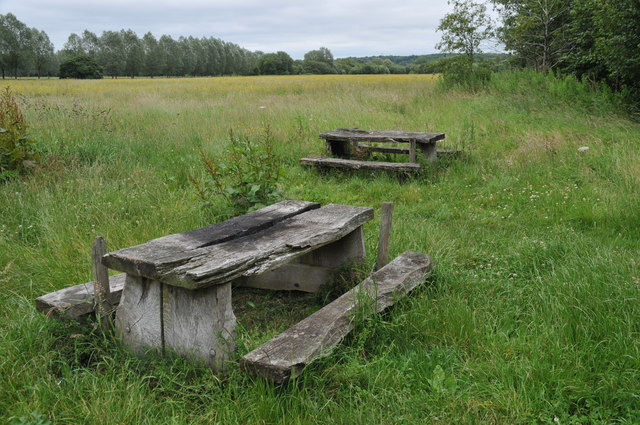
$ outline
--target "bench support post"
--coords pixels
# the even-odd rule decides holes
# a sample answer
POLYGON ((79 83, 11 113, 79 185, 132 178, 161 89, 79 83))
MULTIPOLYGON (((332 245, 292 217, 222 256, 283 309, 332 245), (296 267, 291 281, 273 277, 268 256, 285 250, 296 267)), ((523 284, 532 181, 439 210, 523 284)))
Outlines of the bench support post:
POLYGON ((196 290, 191 290, 170 286, 156 280, 127 275, 125 286, 116 316, 116 331, 123 341, 133 352, 141 354, 154 349, 162 354, 174 353, 193 360, 218 371, 223 370, 226 362, 235 349, 235 331, 236 319, 231 306, 231 284, 227 283, 196 290))
POLYGON ((430 162, 435 162, 437 159, 437 150, 435 142, 430 144, 420 144, 420 148, 422 152, 422 155, 425 161, 430 162))

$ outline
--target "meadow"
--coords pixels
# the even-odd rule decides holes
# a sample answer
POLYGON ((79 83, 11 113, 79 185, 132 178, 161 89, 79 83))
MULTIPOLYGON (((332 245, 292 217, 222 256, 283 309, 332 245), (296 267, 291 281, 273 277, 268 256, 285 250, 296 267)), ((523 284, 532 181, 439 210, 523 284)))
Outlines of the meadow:
MULTIPOLYGON (((504 72, 480 93, 439 89, 436 77, 423 75, 247 77, 181 79, 29 80, 4 80, 18 98, 44 161, 32 175, 0 185, 0 422, 24 424, 327 424, 477 424, 640 424, 640 124, 620 111, 614 95, 578 82, 525 72, 504 72), (307 368, 300 378, 282 387, 245 375, 235 363, 224 377, 177 359, 133 356, 119 346, 111 334, 49 319, 34 310, 36 296, 91 279, 90 243, 102 234, 114 250, 219 221, 228 210, 222 203, 204 208, 187 177, 203 175, 198 149, 218 156, 228 143, 228 131, 259 138, 267 125, 271 129, 285 174, 281 183, 285 198, 375 207, 377 217, 364 228, 370 268, 375 259, 381 201, 395 202, 391 257, 410 249, 431 255, 436 265, 426 284, 382 316, 367 320, 330 356, 307 368), (441 161, 416 178, 403 179, 376 173, 318 172, 299 166, 298 158, 325 152, 319 133, 339 127, 445 132, 443 147, 464 150, 462 158, 441 161)), ((287 326, 285 318, 266 327, 239 329, 238 358, 287 326)), ((269 312, 287 317, 292 309, 282 306, 269 312)))

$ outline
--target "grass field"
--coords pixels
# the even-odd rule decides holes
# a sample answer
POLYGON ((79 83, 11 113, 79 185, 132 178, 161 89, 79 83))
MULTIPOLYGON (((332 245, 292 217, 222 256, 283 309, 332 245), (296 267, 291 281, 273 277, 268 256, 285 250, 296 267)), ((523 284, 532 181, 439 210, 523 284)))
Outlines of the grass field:
MULTIPOLYGON (((617 113, 614 98, 605 92, 592 92, 579 83, 526 73, 503 73, 484 92, 441 91, 430 76, 323 76, 108 80, 96 81, 24 80, 6 81, 19 99, 45 162, 33 176, 0 186, 0 422, 55 424, 297 424, 415 424, 419 423, 572 424, 640 424, 640 125, 617 113), (91 279, 90 244, 95 236, 103 235, 113 250, 208 224, 225 214, 224 204, 204 211, 187 176, 202 174, 198 148, 214 154, 226 147, 229 129, 258 137, 269 124, 285 171, 283 186, 286 198, 376 207, 376 218, 364 228, 370 266, 375 260, 380 202, 395 202, 391 255, 410 250, 431 254, 437 265, 426 287, 399 303, 390 313, 358 325, 358 331, 329 357, 309 367, 297 381, 281 387, 244 375, 235 363, 224 377, 174 359, 138 358, 121 349, 110 335, 50 320, 35 311, 34 300, 39 295, 91 279), (446 132, 444 147, 464 149, 464 157, 433 166, 422 176, 404 181, 388 175, 336 173, 320 174, 297 165, 300 157, 324 152, 318 133, 340 127, 446 132)), ((240 326, 238 357, 287 326, 289 316, 265 326, 240 326)), ((316 307, 296 301, 294 313, 305 315, 316 307)), ((278 303, 268 311, 290 316, 278 303)))

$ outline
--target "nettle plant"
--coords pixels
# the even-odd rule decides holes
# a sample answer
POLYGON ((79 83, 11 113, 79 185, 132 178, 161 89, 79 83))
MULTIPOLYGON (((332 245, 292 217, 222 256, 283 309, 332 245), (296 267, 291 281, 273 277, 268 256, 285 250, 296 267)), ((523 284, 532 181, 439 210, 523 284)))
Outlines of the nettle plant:
POLYGON ((200 154, 206 176, 202 180, 189 175, 191 182, 197 190, 198 196, 208 207, 214 205, 216 198, 222 197, 231 205, 234 214, 241 214, 254 210, 281 200, 283 196, 279 182, 283 175, 280 156, 275 152, 273 136, 270 127, 266 125, 261 136, 257 140, 247 135, 236 135, 233 130, 229 130, 229 144, 221 157, 215 158, 208 155, 200 148, 200 154))
POLYGON ((18 104, 9 87, 0 93, 0 182, 13 178, 26 173, 35 167, 40 158, 40 156, 33 146, 34 142, 27 137, 27 130, 28 126, 18 104))

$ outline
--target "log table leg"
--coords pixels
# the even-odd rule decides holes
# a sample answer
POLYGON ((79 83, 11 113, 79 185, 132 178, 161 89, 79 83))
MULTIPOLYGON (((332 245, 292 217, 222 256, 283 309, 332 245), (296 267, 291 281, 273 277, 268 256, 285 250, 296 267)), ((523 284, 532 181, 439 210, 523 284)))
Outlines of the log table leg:
POLYGON ((419 145, 422 152, 422 155, 425 161, 429 162, 433 162, 436 161, 437 157, 437 153, 436 144, 434 143, 424 143, 419 145))
POLYGON ((223 370, 225 364, 235 349, 235 333, 236 319, 231 306, 231 284, 227 283, 196 290, 190 290, 164 284, 156 280, 128 275, 116 316, 116 331, 125 344, 135 353, 142 354, 154 348, 163 354, 172 352, 184 357, 190 358, 217 371, 223 370))

